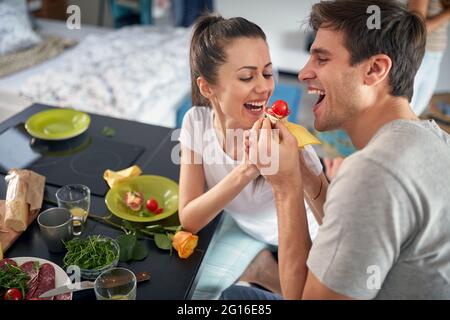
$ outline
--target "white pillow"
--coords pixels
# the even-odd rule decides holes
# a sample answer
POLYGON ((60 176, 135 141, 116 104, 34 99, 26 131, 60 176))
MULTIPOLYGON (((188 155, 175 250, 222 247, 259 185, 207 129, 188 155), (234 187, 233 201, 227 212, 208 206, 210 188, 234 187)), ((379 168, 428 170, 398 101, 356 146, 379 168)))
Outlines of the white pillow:
POLYGON ((29 20, 25 0, 0 0, 0 55, 2 55, 28 48, 35 45, 41 41, 40 36, 33 31, 29 20))

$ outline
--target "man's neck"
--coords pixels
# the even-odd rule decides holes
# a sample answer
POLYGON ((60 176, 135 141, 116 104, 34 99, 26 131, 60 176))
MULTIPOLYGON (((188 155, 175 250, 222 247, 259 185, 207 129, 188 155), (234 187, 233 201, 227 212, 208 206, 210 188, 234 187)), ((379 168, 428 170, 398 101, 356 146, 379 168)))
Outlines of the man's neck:
POLYGON ((343 128, 347 133, 356 149, 363 149, 380 128, 389 123, 395 120, 403 119, 406 120, 420 120, 411 109, 407 100, 400 97, 387 96, 384 99, 378 100, 376 104, 362 111, 344 125, 343 128))

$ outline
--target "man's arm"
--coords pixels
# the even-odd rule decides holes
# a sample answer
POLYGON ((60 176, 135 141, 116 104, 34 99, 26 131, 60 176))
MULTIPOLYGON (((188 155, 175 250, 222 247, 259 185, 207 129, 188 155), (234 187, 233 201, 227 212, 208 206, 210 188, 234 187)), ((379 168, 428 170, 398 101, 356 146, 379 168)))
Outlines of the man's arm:
MULTIPOLYGON (((266 120, 258 120, 253 127, 258 141, 257 146, 260 154, 270 154, 270 145, 279 141, 279 166, 276 174, 265 176, 272 187, 278 215, 279 245, 279 269, 282 294, 285 299, 348 299, 348 297, 339 294, 331 290, 324 285, 309 271, 306 263, 311 247, 308 226, 304 204, 303 183, 299 160, 297 153, 297 143, 295 139, 283 125, 277 124, 278 133, 273 140, 270 122, 266 120), (271 143, 266 142, 271 139, 271 143)), ((254 154, 255 145, 251 145, 254 154)))
POLYGON ((303 194, 298 190, 303 190, 294 175, 291 181, 278 186, 273 186, 274 196, 276 203, 278 217, 279 239, 279 269, 282 294, 285 299, 331 299, 335 300, 340 299, 352 299, 330 289, 320 282, 307 267, 306 262, 311 248, 311 244, 303 199, 303 194))
POLYGON ((302 300, 352 300, 353 298, 343 295, 334 291, 330 289, 322 283, 320 281, 311 271, 308 271, 308 274, 302 297, 302 300))
POLYGON ((301 299, 307 276, 307 270, 306 263, 311 244, 304 204, 300 172, 296 172, 290 180, 281 185, 272 185, 276 204, 278 219, 279 249, 278 253, 279 263, 279 270, 282 293, 283 297, 287 299, 301 299))

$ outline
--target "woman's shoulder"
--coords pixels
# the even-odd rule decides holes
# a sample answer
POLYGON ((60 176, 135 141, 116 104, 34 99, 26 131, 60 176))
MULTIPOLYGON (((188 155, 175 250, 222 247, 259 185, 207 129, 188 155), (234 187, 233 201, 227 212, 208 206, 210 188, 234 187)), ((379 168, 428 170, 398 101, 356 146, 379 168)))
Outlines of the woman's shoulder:
POLYGON ((206 131, 211 128, 212 108, 204 106, 193 106, 188 110, 184 116, 182 127, 181 129, 190 132, 195 130, 199 130, 202 132, 206 131))
POLYGON ((205 120, 210 119, 210 118, 212 114, 212 108, 205 106, 193 106, 185 113, 185 118, 192 120, 202 121, 205 120))

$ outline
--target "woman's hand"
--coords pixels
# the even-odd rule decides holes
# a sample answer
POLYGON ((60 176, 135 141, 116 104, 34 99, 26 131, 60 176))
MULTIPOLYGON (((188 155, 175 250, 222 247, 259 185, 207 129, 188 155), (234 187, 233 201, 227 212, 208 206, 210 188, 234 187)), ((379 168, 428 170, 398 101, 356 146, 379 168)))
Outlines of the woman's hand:
POLYGON ((336 176, 337 172, 341 165, 344 160, 344 158, 342 157, 338 157, 333 159, 328 158, 324 158, 325 169, 325 173, 329 181, 330 181, 336 176))
POLYGON ((250 131, 246 130, 245 132, 244 130, 243 143, 243 153, 241 165, 240 165, 242 169, 244 174, 253 180, 259 176, 260 176, 260 172, 255 164, 251 163, 249 157, 250 143, 249 139, 250 135, 250 131))
POLYGON ((300 168, 302 175, 303 184, 305 192, 310 199, 314 199, 318 193, 320 189, 321 182, 321 178, 313 172, 311 168, 310 169, 305 161, 303 154, 301 154, 305 151, 300 150, 298 153, 300 168))

